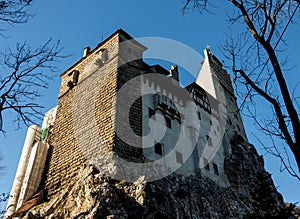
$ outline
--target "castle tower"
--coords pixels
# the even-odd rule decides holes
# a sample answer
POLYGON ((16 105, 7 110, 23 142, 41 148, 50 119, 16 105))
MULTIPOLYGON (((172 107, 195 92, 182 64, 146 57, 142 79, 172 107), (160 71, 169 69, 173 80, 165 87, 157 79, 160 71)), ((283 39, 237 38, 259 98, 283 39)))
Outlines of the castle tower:
POLYGON ((204 52, 205 57, 202 63, 202 67, 198 76, 195 82, 199 85, 209 94, 215 99, 218 100, 220 112, 219 113, 224 123, 230 126, 229 131, 235 131, 247 139, 243 123, 240 114, 231 80, 229 74, 223 68, 223 64, 211 53, 210 49, 206 48, 204 52))
POLYGON ((199 102, 203 102, 207 104, 199 104, 199 111, 203 116, 202 121, 200 121, 202 133, 204 132, 207 138, 207 142, 203 141, 204 136, 200 136, 199 141, 197 141, 203 145, 208 144, 212 147, 205 147, 203 152, 203 146, 198 146, 198 151, 200 159, 199 164, 200 167, 204 167, 202 173, 218 182, 222 186, 228 186, 227 177, 224 171, 224 158, 229 156, 231 152, 231 145, 230 140, 235 136, 241 136, 247 141, 246 133, 245 132, 243 122, 242 122, 230 76, 223 68, 223 65, 211 52, 207 47, 204 51, 205 58, 202 62, 202 67, 194 84, 190 85, 189 89, 199 90, 203 97, 199 102), (207 109, 206 105, 209 106, 207 109))
MULTIPOLYGON (((49 196, 53 195, 59 190, 65 189, 69 185, 79 169, 87 162, 96 162, 101 161, 101 165, 102 169, 110 173, 114 171, 114 165, 111 151, 117 151, 119 156, 126 156, 129 154, 133 157, 139 153, 137 148, 125 148, 127 145, 115 136, 115 132, 117 104, 117 90, 128 80, 133 77, 140 75, 142 53, 146 48, 134 40, 126 33, 122 30, 117 30, 115 33, 99 44, 93 51, 85 50, 85 56, 63 73, 61 76, 62 81, 59 93, 59 100, 56 118, 52 133, 50 142, 52 151, 46 171, 45 180, 43 187, 49 189, 49 196), (99 160, 93 160, 96 156, 99 160), (121 44, 126 41, 129 43, 121 44)), ((139 133, 140 120, 135 128, 139 133)), ((138 117, 132 117, 138 121, 138 117)))
MULTIPOLYGON (((78 172, 83 166, 90 165, 95 167, 95 171, 118 180, 127 180, 132 182, 140 176, 146 175, 145 179, 149 181, 157 179, 173 172, 182 175, 206 176, 215 181, 218 186, 225 187, 230 186, 224 167, 224 159, 230 155, 230 140, 235 134, 247 139, 237 105, 229 74, 222 68, 222 64, 208 49, 204 50, 205 58, 202 64, 202 68, 196 81, 184 88, 180 87, 178 67, 173 65, 169 71, 158 65, 150 66, 142 60, 143 53, 147 48, 136 41, 122 30, 118 30, 93 49, 85 47, 83 57, 62 74, 58 105, 55 109, 51 121, 46 120, 42 130, 49 132, 46 143, 49 148, 44 171, 39 186, 35 186, 35 191, 48 190, 48 199, 54 197, 58 192, 65 191, 73 184, 78 172), (155 179, 151 174, 157 175, 155 179)), ((30 197, 19 202, 18 207, 30 197)), ((17 186, 16 195, 20 193, 17 186)))

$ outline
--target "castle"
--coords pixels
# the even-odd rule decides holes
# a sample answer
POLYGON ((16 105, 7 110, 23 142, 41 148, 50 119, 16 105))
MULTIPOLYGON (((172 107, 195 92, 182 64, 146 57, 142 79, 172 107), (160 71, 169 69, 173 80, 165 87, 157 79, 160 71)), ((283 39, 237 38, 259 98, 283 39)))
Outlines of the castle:
POLYGON ((92 165, 101 173, 121 181, 123 180, 133 182, 141 176, 145 177, 146 181, 155 181, 173 172, 186 176, 193 175, 201 177, 205 176, 211 179, 220 187, 231 187, 224 166, 224 159, 230 159, 232 150, 230 141, 235 135, 247 142, 246 135, 229 74, 222 68, 222 64, 207 47, 204 51, 204 57, 199 75, 194 82, 185 87, 180 87, 180 73, 177 66, 172 66, 167 70, 159 65, 150 66, 143 59, 143 53, 147 48, 120 29, 114 33, 92 50, 88 47, 84 49, 84 56, 61 75, 61 87, 58 95, 59 101, 58 106, 46 113, 42 127, 33 126, 29 127, 9 201, 6 216, 12 215, 27 201, 35 197, 38 192, 47 190, 48 200, 55 196, 58 192, 70 186, 82 166, 87 164, 92 165))

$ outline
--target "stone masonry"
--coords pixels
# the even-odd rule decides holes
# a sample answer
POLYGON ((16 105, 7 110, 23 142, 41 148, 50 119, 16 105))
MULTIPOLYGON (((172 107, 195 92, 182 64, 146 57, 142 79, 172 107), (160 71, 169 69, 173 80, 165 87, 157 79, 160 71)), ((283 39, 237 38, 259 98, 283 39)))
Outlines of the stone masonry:
MULTIPOLYGON (((116 105, 116 94, 118 90, 127 80, 140 74, 139 66, 141 68, 142 62, 138 60, 127 63, 126 57, 123 58, 119 53, 120 47, 120 43, 131 38, 128 34, 121 30, 119 30, 101 43, 93 50, 66 71, 61 75, 62 81, 59 96, 59 100, 58 109, 55 122, 50 141, 52 148, 51 158, 46 170, 45 183, 40 187, 49 189, 49 197, 67 186, 78 173, 79 169, 89 156, 87 152, 93 153, 97 151, 100 160, 109 167, 107 171, 112 172, 113 160, 111 159, 113 150, 117 152, 120 156, 131 157, 138 157, 139 153, 136 148, 132 148, 122 142, 115 135, 115 111, 111 108, 116 105), (79 112, 74 114, 74 108, 78 109, 77 104, 88 105, 95 111, 95 121, 90 121, 89 125, 78 130, 74 131, 74 119, 79 123, 87 119, 85 112, 79 112), (78 146, 78 139, 85 134, 90 131, 89 135, 95 136, 100 134, 104 143, 101 149, 96 145, 91 145, 89 141, 83 142, 81 138, 80 146, 78 146), (73 80, 74 71, 79 71, 79 76, 78 81, 72 88, 68 83, 73 80), (89 103, 87 99, 83 96, 88 93, 94 93, 96 102, 89 103), (93 85, 83 83, 90 81, 89 77, 93 78, 93 85), (96 59, 100 63, 95 63, 96 59), (123 61, 127 65, 122 65, 123 61), (85 152, 84 156, 82 151, 85 152), (78 89, 79 85, 81 89, 78 89)), ((137 120, 130 123, 138 125, 134 128, 141 133, 141 122, 138 116, 139 110, 133 110, 134 115, 130 118, 137 120)), ((137 56, 141 57, 144 47, 138 44, 137 52, 137 56)), ((142 104, 137 102, 136 108, 142 104)))
MULTIPOLYGON (((150 66, 143 61, 142 56, 146 48, 130 36, 123 30, 119 29, 92 50, 88 47, 84 49, 84 56, 61 75, 61 85, 58 97, 59 101, 54 124, 47 128, 47 142, 50 146, 41 183, 33 196, 19 203, 20 207, 6 218, 40 218, 143 218, 147 219, 202 218, 291 218, 284 204, 282 196, 277 192, 270 175, 265 171, 262 157, 258 155, 253 145, 249 144, 239 112, 229 74, 222 68, 222 64, 209 50, 205 50, 206 57, 201 78, 184 88, 179 87, 187 96, 176 94, 162 86, 160 92, 148 97, 141 96, 141 86, 147 84, 154 87, 161 86, 154 81, 141 79, 125 94, 129 97, 138 94, 140 98, 135 99, 130 109, 128 121, 123 120, 126 115, 123 107, 129 100, 118 97, 118 92, 129 80, 151 72, 159 74, 171 87, 179 82, 177 67, 172 67, 174 75, 158 65, 150 66), (148 171, 158 175, 159 180, 150 182, 136 170, 133 181, 128 182, 124 180, 129 167, 119 165, 117 157, 133 163, 149 163, 173 153, 170 160, 180 167, 167 176, 163 174, 164 170, 157 166, 151 166, 148 171), (165 135, 161 142, 151 139, 152 148, 133 147, 133 145, 144 145, 140 138, 134 139, 134 144, 128 143, 118 135, 116 129, 129 136, 125 128, 118 129, 128 122, 128 128, 138 136, 144 135, 145 121, 157 124, 157 132, 165 128, 172 136, 165 135), (184 127, 184 114, 179 113, 178 108, 193 104, 196 113, 189 118, 193 122, 184 127), (185 149, 195 145, 191 139, 195 138, 196 145, 187 159, 183 162, 184 150, 172 150, 184 129, 181 146, 185 149), (203 154, 206 149, 215 153, 213 158, 204 158, 203 154), (222 125, 227 128, 225 134, 220 131, 222 125), (201 124, 199 138, 195 133, 201 124), (157 114, 165 120, 157 119, 157 114), (220 147, 215 147, 217 140, 220 147), (218 134, 222 137, 219 142, 218 134)), ((166 165, 165 169, 173 167, 166 165)))

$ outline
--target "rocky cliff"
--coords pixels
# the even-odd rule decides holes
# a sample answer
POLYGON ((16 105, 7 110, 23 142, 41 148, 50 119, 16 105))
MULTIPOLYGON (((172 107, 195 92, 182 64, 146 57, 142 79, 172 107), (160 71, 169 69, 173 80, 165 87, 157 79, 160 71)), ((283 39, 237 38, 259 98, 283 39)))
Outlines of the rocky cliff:
POLYGON ((192 176, 186 177, 174 174, 160 180, 153 182, 145 182, 143 177, 133 183, 129 183, 112 179, 101 174, 96 168, 91 165, 86 165, 81 168, 74 183, 51 199, 32 208, 21 216, 25 218, 122 218, 157 218, 161 219, 166 218, 266 218, 290 218, 282 197, 277 191, 269 174, 264 169, 263 159, 257 153, 253 146, 245 142, 237 136, 231 141, 231 155, 225 159, 225 170, 232 186, 229 188, 223 188, 216 185, 210 178, 192 176))

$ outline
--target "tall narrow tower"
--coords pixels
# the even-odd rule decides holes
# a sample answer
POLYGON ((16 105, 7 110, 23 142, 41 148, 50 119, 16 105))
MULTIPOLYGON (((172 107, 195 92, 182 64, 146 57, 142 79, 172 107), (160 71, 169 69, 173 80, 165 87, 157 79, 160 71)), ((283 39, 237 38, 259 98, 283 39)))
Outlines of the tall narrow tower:
POLYGON ((220 218, 224 217, 257 218, 256 210, 262 210, 267 216, 277 204, 277 212, 281 213, 283 208, 279 205, 283 202, 278 195, 270 177, 264 170, 262 160, 247 140, 229 75, 223 68, 221 63, 208 48, 204 50, 205 57, 199 76, 196 81, 185 87, 180 87, 178 67, 172 65, 169 71, 159 65, 150 66, 142 60, 142 56, 146 48, 122 30, 118 30, 93 49, 85 48, 83 57, 62 74, 58 106, 48 113, 41 129, 36 126, 31 127, 25 142, 23 151, 7 210, 7 218, 14 218, 26 212, 28 217, 41 218, 135 218, 140 214, 146 218, 220 218), (261 193, 263 198, 257 196, 257 190, 261 193), (48 190, 47 201, 43 196, 48 190), (267 198, 269 203, 266 208, 265 202, 267 198), (245 199, 253 200, 246 204, 245 199), (227 203, 221 205, 214 203, 227 203))
POLYGON ((224 123, 231 126, 230 131, 236 131, 246 139, 247 139, 246 134, 242 120, 240 114, 231 80, 229 74, 223 69, 223 65, 211 52, 207 47, 204 51, 205 58, 203 61, 201 70, 196 80, 197 85, 198 84, 208 93, 215 99, 218 100, 220 107, 219 106, 220 111, 221 121, 223 118, 224 123))
MULTIPOLYGON (((49 189, 49 196, 53 195, 59 190, 66 188, 71 182, 73 178, 84 163, 89 162, 101 162, 101 168, 111 173, 114 172, 114 163, 112 159, 112 151, 117 151, 119 156, 135 155, 139 153, 137 148, 127 147, 127 145, 115 136, 117 91, 129 79, 141 74, 140 68, 142 64, 141 60, 143 52, 146 48, 130 37, 127 33, 122 30, 118 30, 96 47, 91 51, 86 50, 85 56, 63 73, 61 76, 62 81, 59 93, 59 100, 56 118, 50 142, 52 149, 51 157, 49 161, 45 177, 45 182, 43 186, 49 189), (92 160, 95 156, 99 160, 92 160)), ((138 132, 140 128, 138 124, 135 128, 138 132)), ((137 116, 132 119, 139 119, 137 116)))

